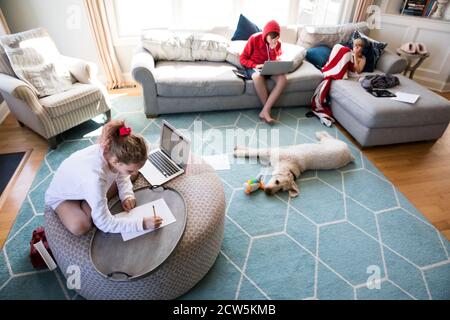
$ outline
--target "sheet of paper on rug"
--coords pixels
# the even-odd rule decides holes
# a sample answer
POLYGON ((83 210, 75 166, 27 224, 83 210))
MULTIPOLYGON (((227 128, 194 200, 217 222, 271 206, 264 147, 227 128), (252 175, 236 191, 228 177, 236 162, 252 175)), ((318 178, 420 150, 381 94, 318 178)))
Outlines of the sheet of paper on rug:
MULTIPOLYGON (((155 208, 156 215, 162 217, 163 221, 161 225, 158 229, 162 228, 176 221, 176 219, 165 201, 163 198, 157 200, 138 206, 128 212, 122 212, 116 215, 118 217, 126 217, 132 219, 149 216, 148 217, 153 216, 153 205, 155 208)), ((137 232, 123 233, 121 234, 124 241, 127 241, 145 234, 153 231, 157 229, 150 229, 141 232, 137 232)))
POLYGON ((420 95, 413 94, 401 92, 396 92, 396 97, 392 97, 391 99, 399 101, 408 103, 413 104, 419 99, 420 95))
POLYGON ((229 159, 227 154, 218 154, 220 155, 215 155, 203 156, 203 159, 209 164, 216 170, 230 170, 230 164, 229 159))

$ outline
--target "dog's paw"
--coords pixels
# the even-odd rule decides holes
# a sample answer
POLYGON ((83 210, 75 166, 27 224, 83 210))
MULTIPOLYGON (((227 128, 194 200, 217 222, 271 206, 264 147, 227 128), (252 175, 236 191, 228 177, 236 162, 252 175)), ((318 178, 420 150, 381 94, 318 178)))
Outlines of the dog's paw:
POLYGON ((319 140, 321 140, 325 138, 332 138, 332 136, 328 133, 325 131, 319 131, 315 133, 316 138, 319 140))

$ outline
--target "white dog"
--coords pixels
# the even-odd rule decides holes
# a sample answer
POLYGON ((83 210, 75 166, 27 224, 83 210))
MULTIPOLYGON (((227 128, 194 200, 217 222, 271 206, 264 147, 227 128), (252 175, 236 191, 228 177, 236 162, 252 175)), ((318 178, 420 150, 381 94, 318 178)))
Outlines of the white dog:
POLYGON ((307 170, 327 170, 340 168, 355 160, 348 146, 345 142, 335 139, 325 131, 315 132, 319 143, 303 144, 296 145, 283 149, 278 148, 274 149, 253 149, 242 147, 235 147, 234 152, 234 157, 257 158, 268 160, 274 168, 271 179, 266 185, 264 190, 267 194, 272 195, 280 190, 289 191, 290 197, 295 197, 299 194, 299 190, 295 180, 299 178, 301 173, 307 170))

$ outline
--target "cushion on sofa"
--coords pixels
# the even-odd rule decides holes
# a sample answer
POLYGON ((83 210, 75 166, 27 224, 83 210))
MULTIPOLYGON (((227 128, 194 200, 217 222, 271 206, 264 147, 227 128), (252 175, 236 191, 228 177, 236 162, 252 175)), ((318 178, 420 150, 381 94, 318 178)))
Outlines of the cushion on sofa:
POLYGON ((397 91, 414 93, 421 96, 415 104, 410 104, 390 99, 374 97, 363 89, 358 81, 352 80, 336 80, 332 82, 330 93, 331 101, 337 100, 340 107, 344 108, 346 112, 350 114, 360 123, 366 127, 371 128, 408 127, 448 123, 450 119, 450 105, 449 101, 440 96, 410 79, 401 75, 397 75, 400 80, 400 85, 388 90, 395 93, 397 91))
POLYGON ((280 31, 280 41, 283 43, 297 44, 298 33, 298 29, 297 25, 289 25, 283 26, 284 25, 280 26, 281 30, 280 31))
POLYGON ((236 30, 235 30, 234 34, 231 39, 232 41, 239 40, 248 40, 252 34, 262 31, 257 25, 252 22, 247 18, 244 15, 240 14, 236 30))
POLYGON ((9 75, 13 77, 17 77, 16 76, 12 68, 8 58, 0 41, 0 73, 3 73, 9 75))
MULTIPOLYGON (((288 93, 301 92, 314 91, 321 81, 322 81, 323 77, 322 73, 318 70, 310 63, 307 61, 303 61, 302 65, 298 69, 293 72, 286 75, 288 81, 286 86, 282 92, 288 93)), ((246 80, 246 94, 251 95, 256 95, 255 87, 252 80, 246 80)), ((270 78, 267 82, 268 89, 272 90, 276 83, 270 78)))
POLYGON ((327 62, 331 53, 332 48, 331 50, 328 46, 323 45, 321 46, 315 47, 307 49, 306 59, 311 63, 317 68, 318 68, 320 71, 327 62))
POLYGON ((229 63, 223 62, 211 62, 203 61, 191 62, 169 61, 158 61, 154 70, 154 73, 158 96, 173 97, 214 96, 231 96, 243 94, 245 85, 243 81, 235 75, 232 71, 235 67, 229 63))
POLYGON ((37 28, 30 30, 0 37, 0 41, 7 56, 13 71, 17 77, 31 86, 39 97, 43 97, 68 90, 72 87, 72 79, 68 68, 62 63, 61 56, 52 39, 44 28, 37 28))
POLYGON ((368 26, 366 22, 361 22, 359 23, 351 23, 332 26, 307 26, 301 27, 301 30, 299 30, 299 35, 297 43, 299 45, 306 48, 316 47, 320 45, 325 45, 331 48, 336 44, 341 42, 348 41, 353 31, 357 30, 368 33, 368 26))
POLYGON ((280 60, 289 61, 293 61, 293 67, 291 71, 289 72, 292 72, 298 69, 303 62, 304 59, 306 55, 306 49, 297 45, 288 43, 282 43, 282 55, 280 56, 280 60))
POLYGON ((245 68, 241 65, 240 60, 240 55, 243 51, 246 45, 247 41, 245 40, 237 40, 235 41, 231 41, 229 47, 227 48, 227 52, 226 61, 230 63, 239 68, 245 68))
POLYGON ((177 31, 157 29, 144 30, 141 37, 142 46, 151 53, 155 60, 189 61, 193 61, 191 50, 193 39, 193 33, 185 31, 177 31))
POLYGON ((99 88, 95 85, 87 84, 75 83, 70 90, 48 96, 43 98, 39 100, 40 103, 52 118, 58 117, 84 106, 97 102, 102 99, 102 94, 99 88))
POLYGON ((224 37, 220 35, 209 33, 194 33, 192 40, 192 48, 191 46, 193 60, 217 61, 225 61, 227 54, 227 50, 229 45, 229 41, 224 37))

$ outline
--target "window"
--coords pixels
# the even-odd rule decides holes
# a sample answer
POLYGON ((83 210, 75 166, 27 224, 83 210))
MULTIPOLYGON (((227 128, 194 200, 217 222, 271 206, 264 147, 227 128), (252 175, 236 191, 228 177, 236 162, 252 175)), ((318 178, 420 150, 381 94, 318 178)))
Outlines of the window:
POLYGON ((209 29, 213 26, 235 26, 240 13, 244 14, 252 21, 262 28, 267 21, 274 19, 283 25, 292 24, 336 24, 341 23, 348 19, 354 0, 221 0, 112 0, 111 2, 107 1, 109 18, 115 43, 120 39, 138 37, 142 29, 151 28, 209 29))

